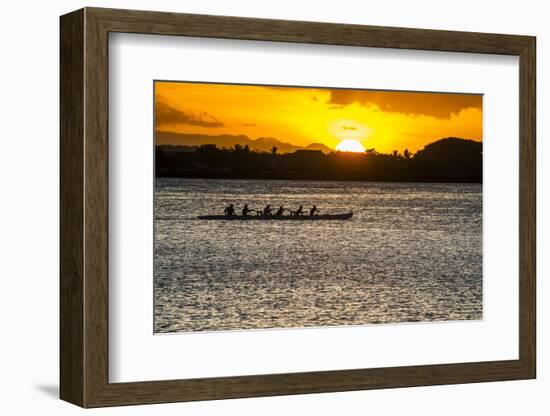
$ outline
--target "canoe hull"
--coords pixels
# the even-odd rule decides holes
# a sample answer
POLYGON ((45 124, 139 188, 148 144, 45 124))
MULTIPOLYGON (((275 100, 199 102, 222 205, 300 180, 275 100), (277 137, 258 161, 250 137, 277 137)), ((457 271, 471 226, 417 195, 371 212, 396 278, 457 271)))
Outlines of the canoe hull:
POLYGON ((346 220, 352 218, 353 214, 354 213, 350 212, 349 213, 329 215, 317 215, 309 216, 311 215, 293 216, 288 215, 282 216, 271 216, 267 217, 262 215, 251 215, 247 216, 237 215, 230 216, 226 215, 214 215, 198 216, 198 219, 205 220, 217 220, 240 221, 252 221, 256 220, 273 221, 308 221, 331 220, 346 220))

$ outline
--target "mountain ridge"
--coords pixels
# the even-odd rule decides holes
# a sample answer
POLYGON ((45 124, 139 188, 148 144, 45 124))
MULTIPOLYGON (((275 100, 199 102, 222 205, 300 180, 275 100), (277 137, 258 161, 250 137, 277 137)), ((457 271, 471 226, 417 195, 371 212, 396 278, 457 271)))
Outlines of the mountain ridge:
POLYGON ((243 146, 249 146, 250 150, 270 152, 274 146, 279 153, 291 153, 297 150, 303 149, 310 150, 319 150, 326 154, 334 151, 321 143, 312 143, 306 146, 296 146, 273 137, 260 137, 253 139, 246 135, 232 135, 226 134, 217 136, 200 134, 192 134, 180 133, 157 130, 155 135, 156 137, 156 145, 194 146, 199 146, 209 144, 214 144, 218 147, 223 148, 230 148, 237 144, 243 146))

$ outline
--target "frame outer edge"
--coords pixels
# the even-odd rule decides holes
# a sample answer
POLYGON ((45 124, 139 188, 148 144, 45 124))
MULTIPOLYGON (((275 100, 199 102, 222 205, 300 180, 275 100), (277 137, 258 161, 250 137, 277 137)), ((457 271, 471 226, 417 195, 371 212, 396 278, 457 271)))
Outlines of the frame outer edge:
POLYGON ((84 314, 83 307, 85 299, 84 290, 83 256, 84 254, 83 203, 84 192, 83 181, 84 157, 83 153, 84 127, 84 14, 82 9, 60 17, 60 335, 60 399, 83 407, 85 402, 84 393, 84 377, 85 373, 84 354, 85 347, 84 330, 84 314))
POLYGON ((84 142, 83 146, 84 164, 83 180, 84 184, 84 217, 83 221, 84 235, 84 254, 83 259, 84 277, 84 334, 85 338, 84 369, 84 407, 95 407, 109 383, 108 376, 108 318, 109 300, 108 296, 109 276, 108 259, 109 255, 108 240, 109 230, 108 189, 108 31, 92 9, 84 8, 84 33, 84 142))
POLYGON ((90 7, 85 9, 91 18, 103 21, 107 30, 115 32, 183 36, 228 39, 316 44, 384 48, 492 54, 519 55, 530 40, 531 36, 445 30, 378 26, 357 24, 286 20, 218 15, 209 15, 90 7))
POLYGON ((520 261, 519 267, 520 283, 520 359, 524 365, 526 378, 536 379, 536 236, 536 37, 529 37, 526 45, 520 55, 520 147, 520 261))

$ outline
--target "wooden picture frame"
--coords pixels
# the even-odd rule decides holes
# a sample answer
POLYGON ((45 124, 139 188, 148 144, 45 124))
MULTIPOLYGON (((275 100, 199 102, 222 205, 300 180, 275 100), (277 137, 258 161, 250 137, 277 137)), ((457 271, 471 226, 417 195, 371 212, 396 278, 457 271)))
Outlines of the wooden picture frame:
POLYGON ((535 92, 535 37, 337 24, 92 8, 84 8, 61 17, 61 96, 61 160, 60 325, 60 395, 62 399, 83 407, 93 407, 327 392, 508 380, 530 379, 536 377, 535 230, 535 173, 535 92), (111 32, 339 45, 509 55, 518 56, 520 65, 519 96, 520 142, 519 229, 520 233, 519 304, 519 359, 515 360, 348 370, 124 383, 110 383, 108 377, 108 221, 108 36, 111 32))

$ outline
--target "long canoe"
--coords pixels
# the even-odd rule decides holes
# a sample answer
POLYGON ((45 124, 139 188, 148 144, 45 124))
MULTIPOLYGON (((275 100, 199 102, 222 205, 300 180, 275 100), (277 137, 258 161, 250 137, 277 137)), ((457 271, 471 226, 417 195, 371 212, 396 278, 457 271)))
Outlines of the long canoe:
POLYGON ((352 218, 353 212, 348 213, 327 215, 297 215, 299 216, 291 215, 274 216, 254 215, 249 215, 245 216, 241 215, 212 215, 198 216, 198 219, 207 220, 227 220, 231 221, 240 220, 268 220, 266 221, 279 220, 304 221, 331 220, 346 220, 352 218))

